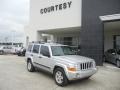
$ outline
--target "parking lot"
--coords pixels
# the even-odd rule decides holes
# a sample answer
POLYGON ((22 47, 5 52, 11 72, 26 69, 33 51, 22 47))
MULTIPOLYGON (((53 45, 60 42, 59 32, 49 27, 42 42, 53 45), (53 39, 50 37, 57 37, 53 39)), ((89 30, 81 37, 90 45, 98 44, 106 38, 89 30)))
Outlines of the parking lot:
POLYGON ((24 59, 24 57, 20 57, 13 55, 1 55, 0 58, 0 90, 120 90, 120 69, 108 64, 103 65, 105 66, 99 67, 98 68, 98 72, 89 79, 87 80, 82 80, 73 82, 68 85, 69 86, 64 87, 60 87, 55 84, 53 79, 51 75, 41 71, 37 71, 32 73, 28 72, 26 68, 26 63, 24 59))

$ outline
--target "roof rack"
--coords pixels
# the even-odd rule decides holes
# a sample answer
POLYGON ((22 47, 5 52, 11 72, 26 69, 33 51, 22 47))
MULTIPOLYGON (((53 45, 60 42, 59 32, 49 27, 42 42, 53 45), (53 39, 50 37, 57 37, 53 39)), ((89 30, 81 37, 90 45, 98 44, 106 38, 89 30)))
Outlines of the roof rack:
POLYGON ((32 41, 32 43, 34 43, 45 44, 45 42, 39 41, 32 41))

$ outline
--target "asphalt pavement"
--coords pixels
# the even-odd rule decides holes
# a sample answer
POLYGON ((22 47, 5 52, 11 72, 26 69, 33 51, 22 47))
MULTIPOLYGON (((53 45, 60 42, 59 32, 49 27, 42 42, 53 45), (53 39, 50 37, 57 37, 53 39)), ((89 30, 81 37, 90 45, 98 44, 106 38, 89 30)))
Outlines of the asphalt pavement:
POLYGON ((98 72, 90 78, 87 80, 81 80, 72 82, 68 85, 64 87, 60 87, 56 85, 53 78, 51 74, 46 73, 39 70, 35 72, 28 72, 26 68, 26 63, 24 59, 24 57, 19 57, 15 55, 0 55, 0 90, 120 90, 120 69, 112 65, 107 64, 103 64, 105 65, 101 67, 98 67, 98 72))

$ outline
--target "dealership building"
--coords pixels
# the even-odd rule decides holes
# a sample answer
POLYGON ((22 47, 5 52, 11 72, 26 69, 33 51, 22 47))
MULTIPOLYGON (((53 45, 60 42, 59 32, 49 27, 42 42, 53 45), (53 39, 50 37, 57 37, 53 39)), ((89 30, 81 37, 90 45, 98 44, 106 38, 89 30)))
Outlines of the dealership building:
POLYGON ((28 42, 37 41, 49 41, 63 44, 72 46, 76 46, 80 47, 81 55, 89 57, 94 58, 98 66, 103 64, 103 60, 104 52, 109 49, 115 48, 119 48, 120 44, 120 0, 30 0, 30 20, 29 25, 25 26, 26 36, 26 44, 27 46, 28 42))

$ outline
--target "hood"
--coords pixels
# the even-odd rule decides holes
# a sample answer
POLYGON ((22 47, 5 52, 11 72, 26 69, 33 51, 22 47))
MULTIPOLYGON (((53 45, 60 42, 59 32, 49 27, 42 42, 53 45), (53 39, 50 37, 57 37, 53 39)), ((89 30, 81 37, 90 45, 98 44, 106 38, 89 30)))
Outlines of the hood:
POLYGON ((93 59, 87 57, 76 55, 67 55, 63 56, 55 56, 53 57, 57 60, 65 61, 63 62, 75 63, 88 62, 93 61, 93 59))

